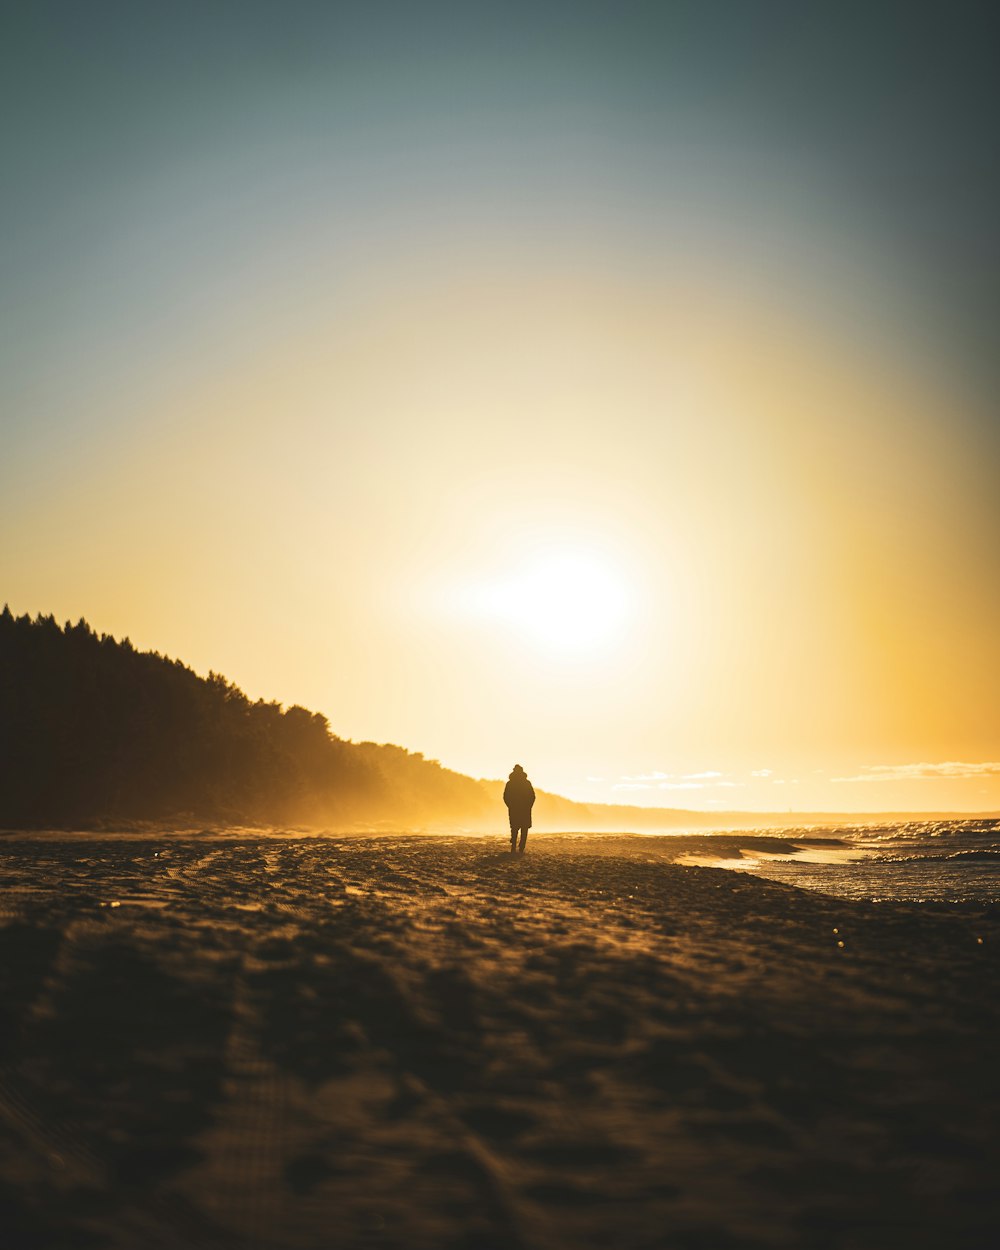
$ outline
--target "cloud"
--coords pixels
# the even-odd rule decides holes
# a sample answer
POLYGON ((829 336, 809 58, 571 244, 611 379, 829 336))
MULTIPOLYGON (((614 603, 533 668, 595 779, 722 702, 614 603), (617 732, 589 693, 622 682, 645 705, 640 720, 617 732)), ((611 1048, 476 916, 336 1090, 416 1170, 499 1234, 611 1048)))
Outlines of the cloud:
POLYGON ((613 786, 613 790, 640 790, 656 788, 662 790, 698 790, 712 787, 741 788, 745 783, 728 780, 720 780, 724 775, 717 771, 707 771, 691 774, 677 775, 657 771, 644 774, 624 775, 613 786))
POLYGON ((858 782, 980 778, 989 776, 1000 775, 1000 762, 967 763, 951 761, 939 763, 922 763, 895 765, 862 766, 862 772, 856 776, 831 778, 836 782, 858 782))
POLYGON ((767 769, 760 769, 758 770, 754 770, 751 774, 752 777, 762 778, 771 777, 773 770, 767 769))
POLYGON ((726 780, 704 782, 691 780, 684 780, 676 782, 663 782, 659 783, 658 789, 669 790, 700 789, 713 787, 718 788, 741 788, 743 783, 726 780))

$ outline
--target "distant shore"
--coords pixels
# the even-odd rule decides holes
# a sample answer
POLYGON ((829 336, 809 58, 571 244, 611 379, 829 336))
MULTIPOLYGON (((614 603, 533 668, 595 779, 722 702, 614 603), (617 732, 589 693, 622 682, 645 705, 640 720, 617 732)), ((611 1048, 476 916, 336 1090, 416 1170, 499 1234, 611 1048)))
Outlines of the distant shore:
MULTIPOLYGON (((1000 820, 1000 811, 964 812, 933 811, 869 812, 734 812, 708 813, 689 810, 579 804, 556 796, 540 794, 538 826, 545 830, 545 836, 638 834, 659 832, 672 834, 805 829, 831 829, 913 822, 1000 820), (572 809, 568 815, 584 818, 557 822, 545 814, 546 804, 554 799, 572 809)), ((168 819, 151 820, 119 818, 88 822, 0 826, 0 838, 47 835, 200 836, 290 836, 457 835, 484 836, 503 829, 504 819, 498 803, 497 820, 403 825, 400 821, 354 822, 341 826, 321 822, 307 823, 226 822, 184 814, 168 819)))

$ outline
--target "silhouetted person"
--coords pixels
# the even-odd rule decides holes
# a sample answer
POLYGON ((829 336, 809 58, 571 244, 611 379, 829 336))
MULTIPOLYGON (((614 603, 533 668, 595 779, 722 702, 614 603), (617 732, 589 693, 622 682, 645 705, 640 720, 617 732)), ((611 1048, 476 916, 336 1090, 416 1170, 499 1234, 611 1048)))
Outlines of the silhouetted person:
POLYGON ((511 835, 511 853, 519 852, 524 853, 527 836, 532 823, 531 816, 532 807, 535 800, 535 792, 521 765, 516 764, 510 774, 503 793, 503 799, 508 809, 511 835), (520 834, 520 842, 518 846, 518 834, 520 834))

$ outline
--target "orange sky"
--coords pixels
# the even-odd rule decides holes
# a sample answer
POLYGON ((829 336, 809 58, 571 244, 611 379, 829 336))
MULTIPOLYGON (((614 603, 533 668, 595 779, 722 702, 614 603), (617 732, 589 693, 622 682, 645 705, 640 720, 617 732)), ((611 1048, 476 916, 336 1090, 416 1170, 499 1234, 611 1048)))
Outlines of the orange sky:
POLYGON ((622 278, 527 256, 518 268, 484 258, 370 292, 352 313, 313 307, 311 325, 261 322, 239 368, 138 383, 143 422, 123 421, 113 442, 48 449, 43 483, 27 477, 4 506, 18 540, 5 556, 5 582, 14 611, 56 611, 231 676, 251 693, 321 709, 342 736, 397 741, 474 775, 501 775, 518 758, 544 786, 576 797, 698 807, 871 809, 1000 807, 995 636, 1000 598, 989 570, 988 479, 941 415, 971 401, 899 354, 890 367, 792 306, 685 276, 622 278))
MULTIPOLYGON (((872 167, 896 179, 900 198, 890 204, 866 183, 869 140, 905 85, 906 66, 851 67, 858 100, 779 91, 782 61, 752 82, 730 72, 754 32, 689 29, 700 50, 693 75, 679 35, 583 32, 561 59, 449 25, 451 44, 419 32, 401 43, 364 22, 316 35, 284 61, 273 50, 288 33, 204 28, 199 45, 216 58, 189 64, 186 34, 168 18, 131 67, 96 48, 79 60, 72 39, 23 82, 31 122, 18 149, 1 355, 5 428, 0 474, 0 592, 15 612, 54 612, 231 677, 251 695, 319 709, 342 737, 397 742, 472 775, 498 777, 520 760, 539 786, 578 798, 712 809, 1000 810, 1000 556, 993 391, 965 348, 977 328, 972 262, 954 250, 978 237, 952 210, 947 258, 912 246, 915 231, 942 225, 920 188, 963 155, 961 146, 885 144, 872 167), (864 129, 840 110, 858 105, 864 129)), ((967 75, 939 92, 927 126, 958 123, 967 75)))

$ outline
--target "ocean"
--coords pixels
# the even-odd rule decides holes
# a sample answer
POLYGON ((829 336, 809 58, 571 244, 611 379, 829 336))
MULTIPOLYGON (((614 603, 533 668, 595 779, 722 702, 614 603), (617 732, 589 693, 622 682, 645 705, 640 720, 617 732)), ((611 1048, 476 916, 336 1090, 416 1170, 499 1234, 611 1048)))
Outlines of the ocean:
POLYGON ((738 859, 716 861, 716 866, 724 866, 839 897, 870 900, 939 901, 988 904, 1000 902, 1000 819, 960 819, 832 828, 813 828, 755 831, 790 843, 788 853, 756 851, 750 844, 738 859))

